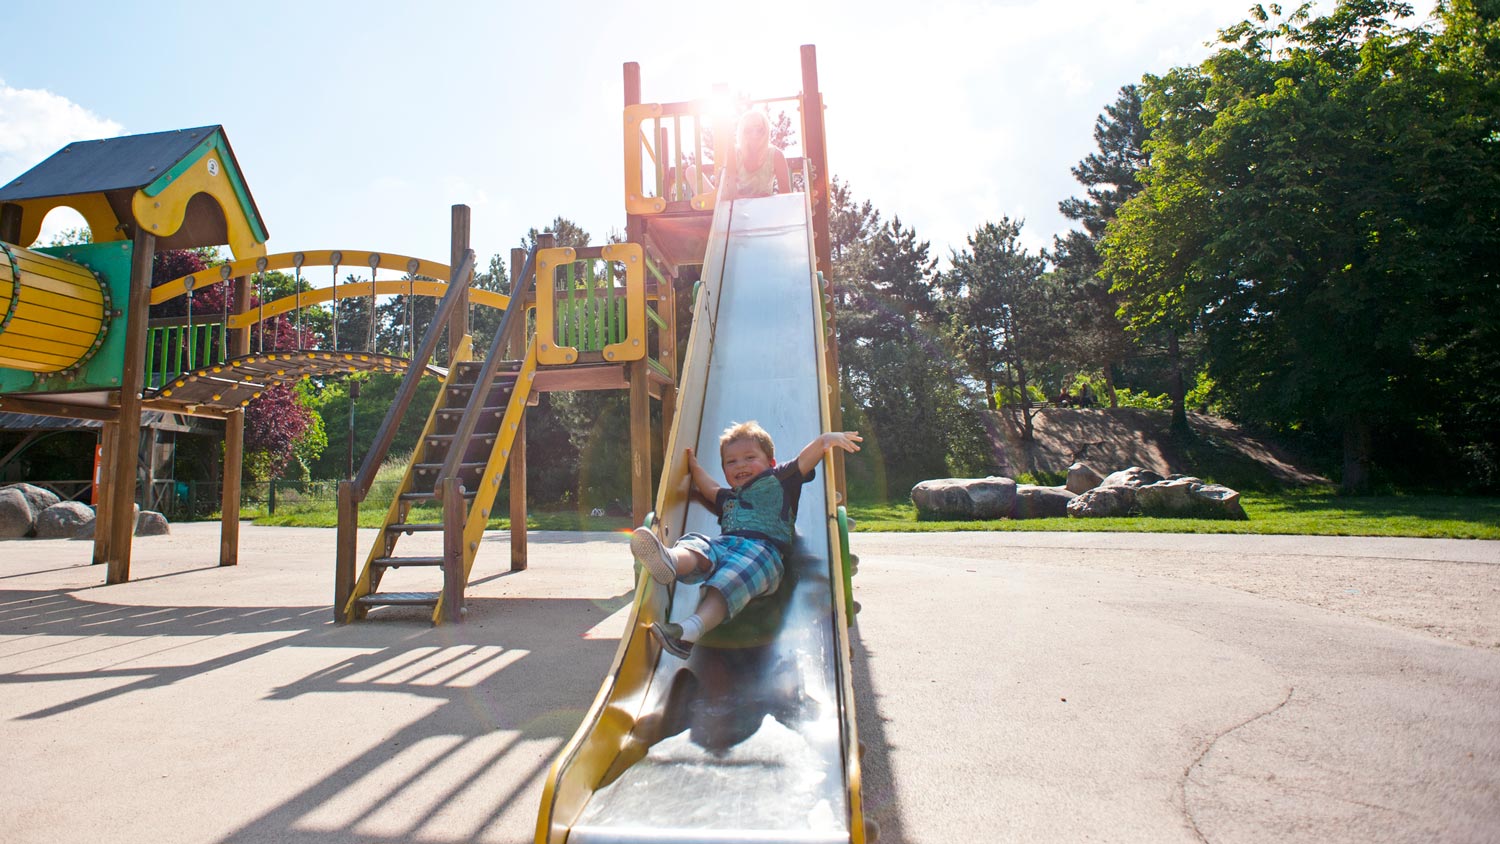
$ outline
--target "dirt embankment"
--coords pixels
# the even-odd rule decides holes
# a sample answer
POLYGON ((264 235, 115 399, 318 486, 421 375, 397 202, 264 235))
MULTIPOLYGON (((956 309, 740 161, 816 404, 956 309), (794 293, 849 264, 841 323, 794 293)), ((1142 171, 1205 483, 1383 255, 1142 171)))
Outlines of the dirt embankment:
POLYGON ((1169 435, 1169 412, 1134 408, 1111 408, 1081 409, 1051 408, 1040 411, 1034 420, 1035 440, 1025 444, 1005 413, 995 413, 998 447, 1002 456, 1002 473, 1011 476, 1025 472, 1065 473, 1072 461, 1083 461, 1104 474, 1131 466, 1140 466, 1164 475, 1178 473, 1212 477, 1222 483, 1252 487, 1328 483, 1328 479, 1296 465, 1293 458, 1275 445, 1248 434, 1224 419, 1196 413, 1187 414, 1195 437, 1182 442, 1169 435))

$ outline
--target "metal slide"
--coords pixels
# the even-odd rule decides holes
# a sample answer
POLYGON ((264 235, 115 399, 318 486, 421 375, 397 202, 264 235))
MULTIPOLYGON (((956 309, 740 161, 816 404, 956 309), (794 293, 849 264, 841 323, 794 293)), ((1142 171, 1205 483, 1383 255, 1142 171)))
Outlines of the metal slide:
MULTIPOLYGON (((804 487, 785 582, 775 595, 758 599, 696 647, 688 662, 660 652, 646 631, 653 618, 684 619, 697 606, 697 586, 662 587, 642 571, 630 620, 611 669, 590 711, 549 772, 538 824, 538 844, 637 842, 865 842, 834 488, 824 461, 817 479, 804 487)), ((657 509, 661 535, 670 543, 687 531, 718 533, 715 516, 690 498, 682 450, 691 445, 716 476, 719 433, 731 423, 755 418, 771 433, 779 460, 787 460, 827 427, 829 416, 820 285, 814 267, 807 197, 792 194, 722 203, 715 214, 657 509)))

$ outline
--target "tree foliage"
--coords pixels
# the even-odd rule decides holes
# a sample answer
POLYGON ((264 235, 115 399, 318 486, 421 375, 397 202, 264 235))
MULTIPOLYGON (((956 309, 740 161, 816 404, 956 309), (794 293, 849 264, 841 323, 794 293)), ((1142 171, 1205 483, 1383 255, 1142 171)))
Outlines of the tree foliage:
POLYGON ((1495 21, 1464 1, 1442 9, 1443 30, 1401 25, 1411 7, 1391 0, 1342 0, 1330 15, 1314 18, 1306 5, 1283 17, 1276 6, 1254 9, 1252 18, 1221 31, 1221 49, 1200 65, 1146 78, 1143 115, 1152 132, 1141 193, 1124 204, 1105 241, 1106 271, 1124 300, 1123 311, 1133 329, 1174 328, 1202 324, 1210 375, 1239 415, 1279 426, 1332 426, 1343 432, 1345 489, 1365 487, 1377 432, 1440 423, 1440 408, 1471 376, 1494 371, 1494 320, 1496 238, 1500 236, 1500 168, 1496 162, 1499 105, 1494 80, 1495 21), (1473 63, 1489 63, 1488 85, 1473 63))

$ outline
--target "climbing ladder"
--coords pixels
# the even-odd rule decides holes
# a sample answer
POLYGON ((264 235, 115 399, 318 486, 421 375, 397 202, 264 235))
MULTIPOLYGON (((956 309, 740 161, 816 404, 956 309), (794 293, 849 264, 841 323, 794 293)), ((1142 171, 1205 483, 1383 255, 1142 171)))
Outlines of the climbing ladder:
MULTIPOLYGON (((647 378, 672 382, 673 369, 649 358, 648 325, 666 326, 655 343, 660 354, 672 361, 672 324, 648 309, 645 252, 639 245, 626 243, 580 248, 542 246, 529 252, 486 355, 476 361, 470 336, 458 343, 439 396, 428 415, 418 443, 361 570, 355 575, 358 509, 414 395, 416 381, 436 347, 438 333, 465 293, 474 255, 470 251, 454 275, 358 475, 340 485, 338 550, 335 584, 335 616, 341 623, 365 618, 371 608, 385 606, 430 606, 434 623, 459 620, 463 612, 464 591, 503 476, 513 456, 529 396, 547 386, 536 384, 539 367, 547 367, 555 389, 604 389, 630 365, 640 370, 641 387, 648 388, 647 378), (442 533, 442 554, 397 554, 400 539, 417 532, 442 533), (393 569, 414 568, 397 579, 402 588, 382 591, 382 583, 393 569), (518 350, 519 359, 506 357, 507 350, 518 350), (533 307, 535 331, 528 330, 533 307), (408 588, 414 580, 427 588, 408 588)), ((638 446, 633 431, 633 453, 649 455, 649 431, 638 446)))
POLYGON ((471 344, 466 337, 425 425, 420 440, 388 510, 379 535, 366 560, 345 611, 349 618, 361 619, 370 608, 380 606, 431 606, 435 624, 443 617, 443 598, 466 583, 523 415, 537 364, 536 343, 529 344, 526 359, 498 362, 480 400, 474 400, 487 370, 483 362, 471 360, 471 344), (462 524, 449 527, 459 540, 457 565, 447 565, 450 548, 442 555, 396 555, 399 538, 418 532, 445 532, 445 509, 461 506, 462 524), (433 590, 378 592, 384 573, 405 566, 437 571, 433 590), (448 465, 454 466, 453 485, 445 489, 438 483, 448 465), (456 494, 463 503, 443 500, 456 494))

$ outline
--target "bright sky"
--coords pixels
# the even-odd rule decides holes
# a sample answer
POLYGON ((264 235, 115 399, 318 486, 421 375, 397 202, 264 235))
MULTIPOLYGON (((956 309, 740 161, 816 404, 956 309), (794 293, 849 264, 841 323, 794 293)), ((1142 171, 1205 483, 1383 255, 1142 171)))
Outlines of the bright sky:
MULTIPOLYGON (((753 98, 795 95, 800 87, 799 44, 815 43, 827 118, 830 170, 889 217, 898 215, 943 258, 980 224, 1004 215, 1026 219, 1026 242, 1038 248, 1069 227, 1056 203, 1082 191, 1068 169, 1093 150, 1092 123, 1122 85, 1205 57, 1217 30, 1245 18, 1249 0, 1051 0, 702 3, 644 2, 519 3, 460 0, 331 2, 274 0, 234 3, 8 0, 3 16, 8 37, 0 58, 0 185, 72 141, 222 123, 271 234, 270 250, 374 249, 446 260, 450 204, 473 207, 473 243, 482 260, 516 246, 527 229, 566 215, 591 231, 597 243, 624 224, 621 136, 622 62, 641 63, 643 100, 666 102, 706 97, 716 81, 753 98)), ((77 224, 49 219, 49 229, 77 224)))

